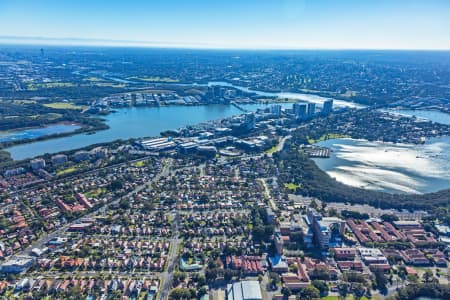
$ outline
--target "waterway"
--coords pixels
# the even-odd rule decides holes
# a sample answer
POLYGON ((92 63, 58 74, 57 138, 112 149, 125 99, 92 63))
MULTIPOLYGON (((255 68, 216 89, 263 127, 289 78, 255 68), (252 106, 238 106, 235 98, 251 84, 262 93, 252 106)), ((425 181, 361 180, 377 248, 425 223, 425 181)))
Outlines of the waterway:
MULTIPOLYGON (((332 156, 327 159, 314 159, 319 168, 325 171, 332 177, 341 182, 352 186, 394 193, 427 193, 450 188, 450 137, 441 137, 427 140, 426 145, 397 144, 348 139, 334 139, 321 142, 317 145, 332 148, 332 156)), ((419 110, 384 110, 392 113, 415 117, 439 123, 450 125, 450 115, 439 111, 419 110)))
MULTIPOLYGON (((317 95, 300 93, 282 92, 269 92, 253 90, 249 88, 232 84, 227 82, 209 82, 206 86, 217 86, 232 87, 245 92, 249 93, 253 93, 263 97, 275 97, 281 99, 295 99, 301 101, 309 102, 319 104, 323 104, 323 102, 331 98, 322 97, 317 95)), ((334 106, 337 107, 364 108, 365 106, 352 102, 341 100, 333 99, 334 106)))
MULTIPOLYGON (((19 160, 29 158, 49 153, 55 153, 85 147, 92 144, 109 142, 114 140, 123 139, 157 136, 163 131, 171 129, 176 129, 185 126, 198 124, 203 122, 225 118, 244 113, 233 105, 206 105, 204 106, 176 106, 154 107, 138 107, 117 109, 116 112, 103 117, 106 123, 110 128, 106 130, 102 130, 92 134, 80 134, 59 138, 52 139, 14 146, 5 150, 11 153, 12 159, 19 160)), ((242 107, 249 111, 255 111, 259 108, 265 108, 272 104, 243 104, 242 107)), ((292 103, 282 103, 282 108, 292 107, 292 103)))
POLYGON ((421 119, 429 120, 434 122, 443 124, 450 125, 450 114, 444 113, 444 112, 428 110, 411 110, 395 109, 392 109, 388 110, 382 110, 392 113, 411 117, 414 116, 421 119))
POLYGON ((314 159, 317 165, 338 181, 352 186, 394 193, 427 193, 450 188, 450 137, 431 138, 423 145, 399 144, 376 142, 371 142, 363 140, 347 139, 330 139, 317 144, 332 149, 331 158, 321 159, 314 159))
POLYGON ((5 142, 9 142, 16 141, 33 139, 46 136, 57 134, 67 133, 72 132, 80 128, 82 126, 75 124, 70 124, 62 123, 60 124, 56 124, 38 128, 32 128, 21 130, 15 130, 0 132, 0 143, 5 142))

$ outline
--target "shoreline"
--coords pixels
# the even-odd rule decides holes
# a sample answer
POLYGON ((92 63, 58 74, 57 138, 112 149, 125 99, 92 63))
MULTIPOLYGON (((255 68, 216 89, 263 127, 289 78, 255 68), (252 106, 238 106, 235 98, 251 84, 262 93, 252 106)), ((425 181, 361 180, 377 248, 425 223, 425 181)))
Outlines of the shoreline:
MULTIPOLYGON (((70 132, 58 133, 43 136, 29 139, 15 140, 17 141, 0 142, 0 150, 10 153, 5 149, 21 145, 31 144, 31 143, 49 140, 63 137, 67 137, 79 134, 94 134, 98 131, 108 130, 110 128, 101 117, 104 116, 113 115, 121 109, 142 108, 180 107, 197 107, 215 105, 233 105, 230 103, 209 103, 207 104, 169 104, 157 106, 144 105, 140 106, 131 106, 111 107, 108 113, 102 114, 89 115, 91 120, 99 119, 99 125, 90 129, 91 125, 84 124, 80 122, 75 122, 65 121, 52 124, 48 124, 41 127, 30 127, 18 129, 17 131, 32 129, 44 128, 50 126, 69 123, 70 124, 76 124, 81 126, 80 128, 70 132)), ((237 103, 243 104, 258 105, 268 105, 280 103, 290 103, 292 102, 279 101, 267 103, 256 101, 250 103, 245 101, 237 103)))
POLYGON ((52 124, 48 124, 42 127, 33 127, 23 128, 17 131, 21 131, 31 129, 45 128, 51 126, 70 123, 68 124, 73 125, 78 125, 81 127, 73 131, 59 133, 55 133, 29 139, 23 139, 14 141, 0 142, 0 150, 10 153, 5 149, 16 146, 33 143, 35 142, 48 140, 62 137, 66 137, 79 134, 86 133, 94 133, 97 131, 106 130, 110 128, 109 126, 101 121, 98 126, 94 127, 91 125, 82 124, 84 123, 75 122, 63 121, 65 122, 60 122, 52 124), (105 126, 100 126, 101 123, 105 126))

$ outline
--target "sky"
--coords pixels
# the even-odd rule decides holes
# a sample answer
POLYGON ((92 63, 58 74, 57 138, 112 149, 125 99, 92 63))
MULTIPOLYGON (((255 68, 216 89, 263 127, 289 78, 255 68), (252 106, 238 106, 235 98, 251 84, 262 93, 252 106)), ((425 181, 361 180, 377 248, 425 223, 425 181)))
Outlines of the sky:
POLYGON ((79 0, 75 1, 55 0, 0 0, 0 43, 74 44, 148 46, 210 48, 289 49, 429 49, 450 50, 450 0, 228 0, 79 0))

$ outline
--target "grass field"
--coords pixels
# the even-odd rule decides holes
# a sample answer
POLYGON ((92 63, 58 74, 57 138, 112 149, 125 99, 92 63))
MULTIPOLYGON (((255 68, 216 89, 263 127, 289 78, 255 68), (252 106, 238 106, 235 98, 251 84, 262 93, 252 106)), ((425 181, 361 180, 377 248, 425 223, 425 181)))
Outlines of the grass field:
POLYGON ((301 188, 301 185, 298 185, 294 183, 285 183, 284 186, 287 189, 292 191, 296 191, 296 189, 301 188))
POLYGON ((92 85, 100 87, 104 87, 121 88, 125 88, 127 85, 123 83, 118 83, 100 82, 92 82, 92 85))
POLYGON ((96 198, 101 195, 105 193, 106 192, 106 188, 96 188, 98 189, 91 190, 85 193, 85 196, 89 198, 96 198))
POLYGON ((78 167, 74 166, 58 171, 56 174, 58 176, 68 174, 74 172, 78 170, 78 167))
POLYGON ((357 92, 355 91, 348 90, 344 93, 339 95, 342 97, 353 97, 357 96, 357 92))
MULTIPOLYGON (((339 297, 337 296, 325 296, 327 297, 323 297, 320 299, 329 300, 339 300, 339 297)), ((373 295, 370 299, 370 300, 380 300, 383 299, 381 296, 377 295, 373 295)), ((345 300, 354 300, 355 298, 354 299, 353 295, 347 295, 345 298, 345 300)), ((359 299, 363 300, 369 300, 367 297, 363 296, 363 297, 359 299)))
POLYGON ((272 147, 266 151, 266 153, 271 154, 272 154, 277 150, 277 146, 279 145, 276 145, 272 147))
POLYGON ((33 104, 37 102, 34 100, 27 100, 23 99, 25 100, 14 100, 12 101, 16 104, 33 104))
POLYGON ((139 92, 144 93, 154 93, 158 94, 165 93, 171 93, 175 91, 170 90, 154 89, 149 89, 147 90, 143 90, 139 92))
POLYGON ((351 137, 347 135, 337 134, 324 134, 326 135, 322 135, 319 139, 313 139, 308 137, 308 142, 311 144, 313 144, 330 139, 346 138, 350 138, 351 137))
POLYGON ((282 98, 277 98, 271 101, 274 103, 296 103, 300 101, 298 99, 282 98))
POLYGON ((27 85, 27 89, 32 91, 40 89, 47 89, 56 88, 67 87, 71 87, 76 86, 72 83, 68 82, 52 82, 50 83, 30 83, 27 85))
POLYGON ((104 80, 98 77, 90 76, 92 77, 88 77, 84 79, 87 81, 94 82, 97 82, 104 81, 104 80))
POLYGON ((139 162, 134 162, 132 165, 135 167, 143 167, 147 164, 146 163, 145 161, 137 161, 139 162))
POLYGON ((83 108, 82 106, 74 105, 73 103, 59 102, 55 102, 51 103, 43 104, 43 106, 56 109, 69 109, 78 110, 82 110, 83 108))
POLYGON ((151 76, 145 77, 141 77, 134 76, 126 78, 129 80, 137 80, 149 82, 161 82, 172 83, 179 82, 179 80, 167 77, 151 76))

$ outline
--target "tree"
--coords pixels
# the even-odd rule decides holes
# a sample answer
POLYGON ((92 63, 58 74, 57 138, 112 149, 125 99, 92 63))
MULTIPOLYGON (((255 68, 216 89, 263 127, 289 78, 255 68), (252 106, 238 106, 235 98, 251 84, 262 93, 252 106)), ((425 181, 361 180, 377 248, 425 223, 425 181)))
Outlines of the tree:
POLYGON ((253 228, 252 235, 254 241, 259 242, 263 240, 264 240, 264 231, 265 233, 264 226, 262 225, 258 225, 253 228))
MULTIPOLYGON (((197 284, 198 286, 202 286, 206 285, 206 280, 205 276, 201 275, 198 275, 197 280, 197 284)), ((195 272, 194 274, 196 274, 195 272)))
POLYGON ((71 299, 75 300, 76 299, 80 299, 82 298, 82 294, 80 286, 77 285, 75 286, 70 287, 68 291, 67 292, 67 299, 71 299))
POLYGON ((433 272, 429 269, 428 269, 424 272, 423 277, 423 281, 427 283, 432 281, 433 277, 433 272))
POLYGON ((375 281, 376 285, 379 290, 385 290, 388 280, 385 275, 380 271, 378 271, 374 273, 375 277, 375 281))
POLYGON ((277 273, 273 272, 270 272, 269 275, 270 280, 273 281, 274 281, 275 284, 277 284, 282 281, 281 280, 280 276, 277 273))
POLYGON ((304 244, 304 235, 302 231, 294 231, 296 232, 292 232, 290 236, 290 240, 295 243, 296 243, 298 249, 299 248, 303 248, 304 244))
POLYGON ((298 293, 299 299, 306 300, 311 300, 315 299, 320 298, 320 293, 318 289, 313 286, 309 285, 311 286, 307 286, 301 290, 299 294, 298 293))
POLYGON ((417 276, 412 274, 408 274, 407 276, 407 280, 411 283, 416 283, 418 282, 418 278, 417 276))
POLYGON ((178 284, 186 279, 186 273, 177 271, 173 273, 173 282, 174 286, 177 286, 178 284))
POLYGON ((120 200, 119 204, 120 208, 125 210, 130 208, 130 204, 128 200, 127 199, 123 199, 121 200, 120 200))
POLYGON ((363 283, 363 285, 366 281, 365 277, 360 273, 356 272, 348 272, 344 274, 344 279, 345 277, 346 281, 351 282, 363 283))
POLYGON ((353 291, 355 298, 355 299, 359 300, 364 294, 366 290, 365 286, 361 283, 357 283, 353 284, 353 291))
POLYGON ((124 186, 124 184, 122 180, 115 180, 110 183, 109 188, 111 191, 115 191, 123 188, 124 186))
POLYGON ((384 221, 389 222, 399 221, 397 220, 399 220, 398 216, 391 214, 384 214, 379 217, 384 221))
POLYGON ((330 208, 328 211, 328 216, 333 217, 338 217, 340 216, 336 208, 330 208))
POLYGON ((326 282, 327 281, 319 280, 313 280, 312 283, 313 286, 318 289, 321 295, 325 295, 328 292, 329 288, 326 282))
POLYGON ((199 297, 200 297, 207 294, 207 292, 208 292, 206 287, 202 287, 198 290, 197 295, 199 297))
POLYGON ((347 283, 343 282, 342 282, 340 283, 339 283, 337 287, 339 291, 339 294, 345 298, 347 296, 349 289, 349 285, 347 283))
POLYGON ((310 275, 310 278, 314 280, 314 279, 325 280, 330 280, 330 275, 327 269, 323 268, 317 268, 313 270, 310 275))
POLYGON ((169 299, 175 300, 186 299, 191 299, 191 293, 189 289, 177 288, 176 288, 172 290, 169 296, 169 299))
POLYGON ((233 277, 233 275, 234 275, 232 270, 230 269, 226 269, 224 272, 224 278, 226 281, 230 281, 233 277))
POLYGON ((207 268, 205 271, 205 277, 207 281, 208 282, 212 282, 217 278, 218 274, 218 272, 216 268, 210 269, 211 268, 207 268))
POLYGON ((288 297, 292 295, 292 291, 288 288, 286 287, 282 287, 281 292, 285 297, 288 297))

